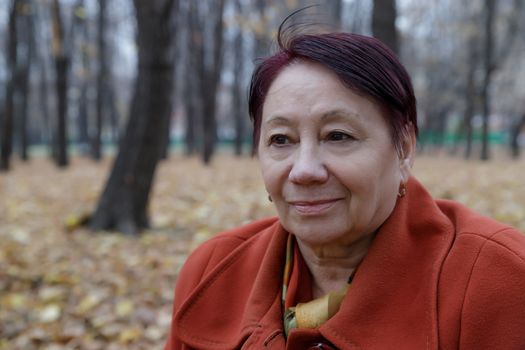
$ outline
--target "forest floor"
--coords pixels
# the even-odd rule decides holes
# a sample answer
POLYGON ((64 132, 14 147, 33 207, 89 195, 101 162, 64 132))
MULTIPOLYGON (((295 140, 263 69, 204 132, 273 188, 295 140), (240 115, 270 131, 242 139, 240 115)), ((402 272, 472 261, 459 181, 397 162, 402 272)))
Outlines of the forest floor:
MULTIPOLYGON (((78 226, 79 219, 91 212, 104 185, 112 162, 108 159, 98 163, 77 156, 67 169, 58 169, 45 158, 32 159, 29 163, 15 162, 12 172, 0 175, 0 349, 53 349, 162 349, 171 320, 171 304, 173 300, 173 288, 180 268, 191 249, 215 233, 255 219, 275 214, 261 182, 257 161, 250 158, 239 159, 220 154, 209 167, 204 167, 198 159, 176 155, 159 166, 150 205, 152 229, 135 238, 112 233, 93 233, 78 226)), ((525 230, 525 161, 495 160, 490 162, 468 161, 453 158, 421 156, 416 161, 414 172, 435 197, 455 199, 482 213, 525 230)))

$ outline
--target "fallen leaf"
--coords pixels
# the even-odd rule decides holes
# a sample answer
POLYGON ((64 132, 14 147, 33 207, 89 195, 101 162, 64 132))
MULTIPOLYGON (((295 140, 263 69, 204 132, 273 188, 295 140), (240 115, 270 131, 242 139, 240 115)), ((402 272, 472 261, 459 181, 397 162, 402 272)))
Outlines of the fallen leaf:
POLYGON ((55 304, 51 304, 46 306, 41 310, 39 312, 39 318, 40 322, 44 323, 48 323, 53 322, 59 319, 61 315, 61 309, 59 305, 55 304))

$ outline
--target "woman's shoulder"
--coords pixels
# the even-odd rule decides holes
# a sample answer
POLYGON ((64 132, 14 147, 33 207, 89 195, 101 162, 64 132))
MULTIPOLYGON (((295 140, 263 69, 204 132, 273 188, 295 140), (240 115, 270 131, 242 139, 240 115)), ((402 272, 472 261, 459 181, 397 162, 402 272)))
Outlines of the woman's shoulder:
MULTIPOLYGON (((261 266, 269 266, 263 260, 275 261, 274 256, 279 255, 282 245, 284 251, 287 235, 276 217, 260 220, 232 229, 219 233, 201 245, 191 253, 179 273, 176 284, 174 298, 172 331, 172 342, 177 342, 181 337, 191 338, 198 334, 205 323, 212 330, 217 327, 205 320, 210 310, 219 306, 228 311, 228 316, 221 317, 223 324, 219 329, 224 330, 225 325, 229 325, 235 328, 240 319, 235 316, 244 311, 251 289, 262 270, 267 271, 261 266)), ((221 331, 217 332, 214 339, 221 339, 221 331)))
POLYGON ((485 275, 491 271, 502 273, 507 276, 503 270, 515 268, 525 273, 525 234, 513 227, 490 218, 476 213, 460 204, 449 201, 445 204, 442 200, 440 207, 454 224, 455 235, 444 266, 455 265, 454 271, 468 270, 470 284, 477 275, 485 275))
POLYGON ((192 252, 189 257, 188 260, 198 257, 202 258, 205 257, 211 258, 212 254, 217 256, 215 257, 220 259, 223 255, 228 255, 238 246, 247 241, 254 239, 265 239, 271 232, 271 228, 278 223, 278 218, 274 217, 270 217, 251 222, 237 227, 220 232, 215 235, 203 243, 192 252))
POLYGON ((448 262, 455 261, 454 256, 458 256, 458 263, 465 268, 469 267, 468 260, 472 263, 472 273, 477 272, 473 269, 487 259, 492 263, 490 269, 497 269, 504 266, 503 261, 512 261, 516 266, 521 265, 525 268, 525 234, 513 227, 477 213, 457 202, 446 200, 438 200, 438 205, 453 224, 455 232, 455 237, 449 253, 448 262))
POLYGON ((525 349, 525 338, 522 331, 525 326, 525 319, 523 313, 525 306, 525 235, 517 229, 476 213, 457 203, 450 201, 438 201, 438 205, 454 224, 455 230, 455 237, 441 269, 439 288, 440 330, 442 341, 451 348, 471 349, 478 348, 525 349))
POLYGON ((180 272, 177 283, 178 286, 183 285, 189 286, 198 284, 213 268, 239 251, 247 249, 251 249, 264 250, 271 238, 276 226, 280 224, 276 217, 271 217, 251 222, 238 227, 221 232, 217 234, 197 247, 189 256, 180 272))
POLYGON ((477 213, 460 203, 449 200, 436 200, 440 209, 448 218, 452 223, 454 227, 456 236, 456 241, 460 238, 466 238, 476 240, 483 244, 490 242, 500 245, 506 249, 515 252, 525 258, 525 234, 513 227, 495 220, 491 218, 477 213))

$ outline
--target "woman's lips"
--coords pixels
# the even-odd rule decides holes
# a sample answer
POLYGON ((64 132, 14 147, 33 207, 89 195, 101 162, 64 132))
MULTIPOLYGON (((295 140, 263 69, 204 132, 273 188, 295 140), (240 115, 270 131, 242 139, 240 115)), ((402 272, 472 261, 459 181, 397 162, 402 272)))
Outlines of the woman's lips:
POLYGON ((295 209, 298 213, 302 215, 317 215, 322 214, 332 208, 340 199, 339 198, 335 199, 324 200, 312 201, 293 201, 288 203, 295 209))

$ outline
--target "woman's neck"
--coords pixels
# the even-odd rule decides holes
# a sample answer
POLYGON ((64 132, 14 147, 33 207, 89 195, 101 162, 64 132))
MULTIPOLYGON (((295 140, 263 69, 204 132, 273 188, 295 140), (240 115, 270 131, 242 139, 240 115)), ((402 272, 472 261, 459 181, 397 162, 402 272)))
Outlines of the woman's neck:
POLYGON ((332 245, 311 245, 297 238, 297 242, 303 258, 311 273, 313 281, 312 289, 313 297, 318 298, 330 292, 339 290, 344 287, 348 280, 368 251, 369 248, 375 235, 371 234, 349 245, 343 245, 339 243, 332 245))

